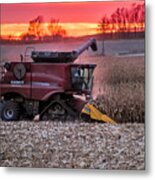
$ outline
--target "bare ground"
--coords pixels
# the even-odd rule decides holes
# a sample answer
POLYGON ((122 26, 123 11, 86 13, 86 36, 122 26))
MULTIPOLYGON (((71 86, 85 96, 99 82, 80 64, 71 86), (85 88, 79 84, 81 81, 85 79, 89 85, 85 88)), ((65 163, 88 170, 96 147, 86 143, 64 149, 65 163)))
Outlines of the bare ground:
POLYGON ((101 169, 138 170, 145 170, 145 157, 144 134, 144 124, 123 124, 115 125, 99 123, 91 123, 81 122, 76 120, 75 122, 70 121, 66 122, 55 121, 39 122, 22 121, 16 122, 6 122, 0 121, 0 165, 10 167, 27 167, 72 168, 90 168, 101 169))

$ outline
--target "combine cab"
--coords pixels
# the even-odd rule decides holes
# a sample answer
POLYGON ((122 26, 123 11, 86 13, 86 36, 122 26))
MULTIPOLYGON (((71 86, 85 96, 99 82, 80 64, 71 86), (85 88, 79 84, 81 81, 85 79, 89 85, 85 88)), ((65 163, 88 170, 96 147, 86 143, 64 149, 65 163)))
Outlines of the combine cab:
POLYGON ((17 62, 5 63, 3 67, 3 71, 0 83, 0 101, 1 119, 6 121, 24 119, 34 119, 35 116, 38 115, 40 120, 56 119, 65 119, 71 116, 79 116, 82 112, 87 115, 92 112, 87 112, 82 108, 86 106, 87 100, 91 98, 91 94, 93 83, 93 72, 96 66, 95 64, 77 64, 73 63, 78 57, 82 52, 91 47, 93 51, 97 50, 96 39, 92 39, 86 43, 78 49, 74 50, 70 52, 52 52, 32 51, 31 56, 34 62, 28 62, 24 61, 21 55, 21 62, 17 62))

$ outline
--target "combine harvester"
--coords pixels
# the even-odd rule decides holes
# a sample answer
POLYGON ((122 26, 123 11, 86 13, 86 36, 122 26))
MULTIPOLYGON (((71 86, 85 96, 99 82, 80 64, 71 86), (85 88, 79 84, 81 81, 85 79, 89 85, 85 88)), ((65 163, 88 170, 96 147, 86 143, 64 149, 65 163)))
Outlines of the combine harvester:
MULTIPOLYGON (((40 120, 44 120, 61 119, 65 120, 69 116, 80 117, 85 119, 85 117, 99 121, 111 123, 116 123, 114 121, 104 114, 103 114, 92 105, 90 99, 92 98, 91 95, 93 83, 93 72, 97 64, 79 64, 73 63, 78 57, 81 53, 90 47, 93 51, 97 51, 97 45, 95 39, 91 39, 79 48, 70 52, 57 52, 37 51, 33 48, 31 53, 31 57, 33 60, 33 62, 27 62, 25 57, 27 56, 25 52, 24 58, 21 54, 21 62, 7 62, 4 64, 0 82, 0 109, 1 119, 7 121, 23 119, 34 119, 38 115, 40 120), (84 97, 84 101, 82 98, 79 97, 84 97)), ((26 51, 30 50, 28 47, 26 51)))

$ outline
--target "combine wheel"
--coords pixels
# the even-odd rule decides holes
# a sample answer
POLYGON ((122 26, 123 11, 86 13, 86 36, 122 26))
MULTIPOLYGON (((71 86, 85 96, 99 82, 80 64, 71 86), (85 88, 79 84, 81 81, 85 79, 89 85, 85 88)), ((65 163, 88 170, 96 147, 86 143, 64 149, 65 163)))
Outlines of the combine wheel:
POLYGON ((51 120, 49 119, 54 120, 64 120, 66 119, 66 115, 67 115, 66 111, 61 104, 60 104, 56 102, 54 103, 49 107, 48 108, 42 115, 41 118, 43 120, 51 120))
POLYGON ((1 119, 7 121, 18 120, 19 118, 20 111, 19 110, 19 105, 16 103, 11 101, 7 101, 1 104, 1 113, 0 111, 1 115, 1 119))

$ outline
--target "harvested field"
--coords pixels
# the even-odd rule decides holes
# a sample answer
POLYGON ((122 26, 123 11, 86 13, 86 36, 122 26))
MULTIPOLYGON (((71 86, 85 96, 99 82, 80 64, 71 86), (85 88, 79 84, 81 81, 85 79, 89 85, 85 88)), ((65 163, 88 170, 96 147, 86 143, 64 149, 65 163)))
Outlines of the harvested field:
POLYGON ((110 124, 92 123, 80 122, 76 120, 75 122, 56 122, 52 121, 35 123, 37 122, 28 122, 23 121, 17 122, 0 122, 0 139, 1 143, 0 150, 0 165, 10 167, 43 167, 66 168, 84 168, 107 169, 138 170, 142 170, 145 168, 144 161, 144 124, 120 124, 115 126, 110 124))

